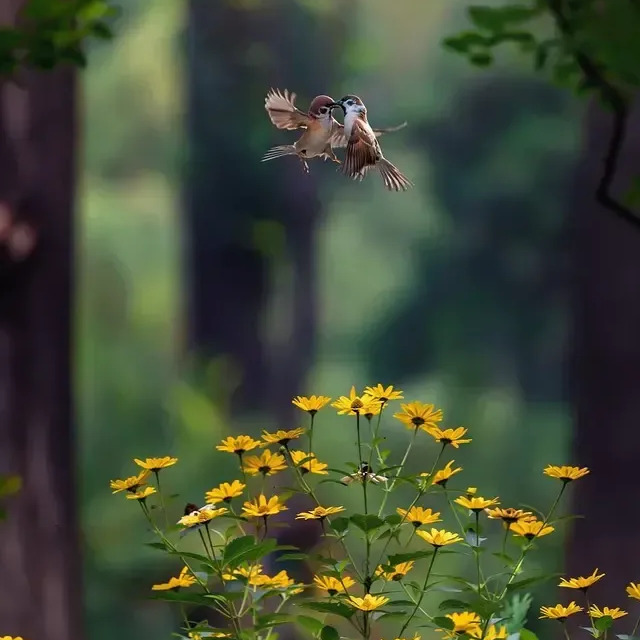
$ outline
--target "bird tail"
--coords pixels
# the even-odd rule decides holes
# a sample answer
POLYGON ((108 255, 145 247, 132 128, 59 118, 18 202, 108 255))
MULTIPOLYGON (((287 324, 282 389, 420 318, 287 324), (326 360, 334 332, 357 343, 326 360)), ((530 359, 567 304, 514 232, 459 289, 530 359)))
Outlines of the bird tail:
POLYGON ((383 180, 385 188, 389 190, 399 191, 401 190, 405 191, 413 185, 393 164, 384 158, 383 158, 378 161, 377 165, 383 180))
POLYGON ((263 162, 274 159, 280 157, 291 155, 297 155, 297 151, 293 145, 279 145, 281 146, 276 146, 268 150, 264 155, 261 161, 263 162))

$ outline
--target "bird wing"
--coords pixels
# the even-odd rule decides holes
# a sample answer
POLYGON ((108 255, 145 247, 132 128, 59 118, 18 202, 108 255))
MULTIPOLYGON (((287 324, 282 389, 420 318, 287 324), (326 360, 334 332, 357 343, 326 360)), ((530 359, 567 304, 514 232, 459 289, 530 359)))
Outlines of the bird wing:
POLYGON ((356 120, 353 125, 350 138, 347 144, 343 169, 344 173, 350 177, 362 179, 360 175, 364 173, 363 169, 368 166, 373 166, 380 157, 381 153, 379 144, 373 131, 369 125, 361 120, 356 120))
POLYGON ((292 130, 303 128, 307 128, 311 118, 305 113, 295 107, 296 94, 285 89, 284 92, 277 90, 271 89, 268 93, 265 99, 265 108, 273 125, 279 129, 292 130))
MULTIPOLYGON (((347 146, 348 142, 347 138, 344 132, 344 126, 334 119, 333 129, 332 134, 330 139, 330 143, 333 148, 342 148, 347 146)), ((407 122, 406 121, 396 126, 385 128, 373 128, 372 130, 376 137, 380 137, 383 134, 400 130, 407 126, 407 122)))

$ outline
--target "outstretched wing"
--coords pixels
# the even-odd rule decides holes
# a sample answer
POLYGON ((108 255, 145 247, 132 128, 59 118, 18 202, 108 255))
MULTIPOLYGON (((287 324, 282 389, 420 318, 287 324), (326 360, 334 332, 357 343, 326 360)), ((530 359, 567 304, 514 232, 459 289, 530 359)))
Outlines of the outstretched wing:
POLYGON ((355 179, 362 179, 365 167, 374 166, 381 155, 380 148, 373 130, 362 120, 356 120, 353 125, 350 138, 347 144, 346 152, 343 167, 343 172, 348 176, 355 179))
MULTIPOLYGON (((344 132, 344 126, 334 119, 333 130, 330 140, 331 146, 335 148, 342 148, 347 146, 348 142, 347 138, 344 132)), ((400 130, 407 126, 407 122, 406 121, 396 126, 385 128, 375 128, 371 129, 377 138, 384 134, 400 130)))
POLYGON ((286 89, 283 91, 271 89, 268 93, 265 99, 265 108, 271 121, 278 129, 293 130, 303 128, 307 128, 310 118, 308 115, 295 107, 296 93, 291 93, 286 89))

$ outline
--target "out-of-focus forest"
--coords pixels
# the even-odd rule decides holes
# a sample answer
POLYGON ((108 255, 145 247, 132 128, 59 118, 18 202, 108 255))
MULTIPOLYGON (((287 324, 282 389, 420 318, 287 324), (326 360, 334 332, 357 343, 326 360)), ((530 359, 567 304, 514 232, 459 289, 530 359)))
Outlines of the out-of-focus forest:
MULTIPOLYGON (((598 442, 597 429, 629 435, 635 419, 638 345, 629 341, 640 304, 634 305, 640 268, 637 232, 601 209, 593 197, 607 123, 603 112, 550 83, 507 46, 491 70, 475 68, 442 47, 443 38, 465 27, 465 1, 425 2, 419 0, 287 1, 139 0, 123 8, 113 41, 93 44, 80 85, 75 272, 75 395, 85 626, 90 640, 168 638, 178 625, 173 608, 148 599, 150 585, 164 579, 173 568, 159 563, 157 550, 144 547, 146 532, 137 508, 111 496, 109 479, 131 475, 131 458, 170 454, 180 458, 179 469, 168 471, 177 513, 206 489, 233 477, 232 463, 213 449, 224 435, 298 426, 289 400, 296 394, 343 395, 352 384, 397 384, 409 399, 419 398, 443 408, 448 425, 463 424, 473 430, 474 449, 455 453, 470 483, 508 503, 548 504, 555 489, 539 472, 546 465, 574 461, 597 468, 603 450, 609 455, 600 473, 620 473, 619 484, 632 480, 631 473, 610 466, 617 454, 613 442, 598 442), (359 183, 348 181, 330 163, 312 162, 309 177, 292 157, 261 164, 260 157, 271 145, 292 143, 295 134, 274 130, 264 110, 264 97, 270 86, 296 91, 301 109, 318 93, 361 95, 375 127, 408 121, 407 128, 382 138, 384 152, 417 186, 405 194, 385 192, 377 175, 359 183), (589 429, 590 437, 574 437, 576 423, 589 429)), ((573 506, 596 520, 583 526, 581 551, 570 551, 567 563, 581 575, 607 563, 610 573, 629 569, 616 550, 630 544, 623 526, 613 527, 609 539, 599 526, 622 505, 593 485, 573 506)), ((320 459, 346 442, 346 434, 329 419, 316 444, 320 459)), ((544 570, 563 566, 566 538, 545 539, 544 570)), ((638 447, 630 439, 619 466, 632 467, 638 447)), ((545 587, 533 590, 538 607, 545 587)), ((639 577, 623 574, 615 586, 639 577)), ((635 149, 640 126, 630 132, 635 149)), ((604 488, 606 475, 592 481, 604 488)))

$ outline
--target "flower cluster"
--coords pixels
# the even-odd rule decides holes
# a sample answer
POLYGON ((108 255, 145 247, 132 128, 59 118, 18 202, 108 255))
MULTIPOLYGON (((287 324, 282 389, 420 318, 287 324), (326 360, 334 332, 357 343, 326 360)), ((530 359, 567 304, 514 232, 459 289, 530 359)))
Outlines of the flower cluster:
MULTIPOLYGON (((417 629, 430 628, 443 639, 500 640, 519 633, 535 639, 531 630, 524 631, 523 616, 514 617, 508 600, 520 587, 530 553, 561 526, 555 511, 569 484, 590 474, 588 468, 548 465, 542 472, 559 483, 556 498, 547 512, 536 512, 517 504, 510 505, 476 487, 455 486, 464 471, 449 454, 473 441, 466 427, 445 425, 443 411, 433 404, 416 401, 401 403, 395 412, 388 405, 405 399, 402 390, 380 384, 333 399, 326 396, 296 396, 291 403, 306 415, 304 426, 263 430, 258 440, 250 435, 229 435, 215 446, 218 451, 235 457, 236 474, 204 492, 202 505, 190 504, 180 513, 172 514, 160 483, 160 472, 178 463, 175 457, 134 459, 140 470, 135 476, 110 481, 111 490, 137 503, 157 539, 154 545, 182 564, 168 580, 150 586, 154 597, 211 609, 226 621, 225 628, 214 628, 205 620, 193 623, 187 614, 181 637, 194 639, 223 638, 270 640, 277 625, 295 622, 319 640, 335 640, 339 637, 381 638, 377 626, 389 627, 395 640, 420 640, 417 629), (335 451, 332 462, 318 460, 313 445, 321 410, 324 421, 331 405, 349 434, 344 450, 335 451), (307 521, 320 541, 310 554, 278 543, 276 532, 283 522, 307 521), (400 424, 408 429, 406 448, 401 455, 381 449, 383 430, 400 424), (450 552, 470 560, 469 571, 450 578, 442 571, 443 555, 450 552), (298 581, 277 563, 285 560, 293 563, 308 562, 314 571, 308 583, 298 581), (442 602, 438 613, 430 611, 436 584, 444 591, 448 581, 460 597, 442 602), (295 491, 308 503, 303 508, 291 509, 286 503, 295 491), (390 506, 390 499, 400 486, 407 487, 403 500, 390 506), (186 550, 182 539, 191 534, 199 548, 186 550), (354 513, 342 505, 358 503, 354 513), (177 595, 188 588, 188 598, 177 595)), ((557 586, 582 593, 583 601, 541 607, 540 617, 564 622, 573 615, 585 612, 591 635, 598 638, 627 612, 619 608, 592 604, 586 592, 605 575, 596 570, 587 577, 563 578, 557 586)), ((640 601, 640 586, 632 582, 627 589, 629 597, 640 601)))

